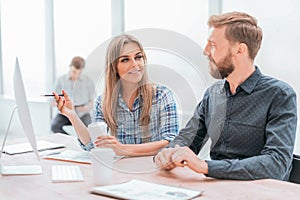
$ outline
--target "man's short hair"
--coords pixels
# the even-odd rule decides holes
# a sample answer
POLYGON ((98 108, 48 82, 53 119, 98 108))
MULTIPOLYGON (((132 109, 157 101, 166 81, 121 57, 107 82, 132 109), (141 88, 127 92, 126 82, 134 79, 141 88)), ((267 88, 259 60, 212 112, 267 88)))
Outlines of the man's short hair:
POLYGON ((73 66, 77 69, 80 70, 84 68, 85 64, 85 62, 83 58, 79 56, 77 56, 73 58, 70 64, 70 67, 73 66))
POLYGON ((225 33, 226 39, 233 43, 238 42, 245 43, 248 48, 249 56, 253 61, 256 56, 260 48, 262 41, 263 34, 261 29, 258 25, 256 19, 248 14, 241 12, 230 12, 218 15, 213 15, 209 18, 208 22, 208 26, 216 28, 224 26, 226 27, 225 33))

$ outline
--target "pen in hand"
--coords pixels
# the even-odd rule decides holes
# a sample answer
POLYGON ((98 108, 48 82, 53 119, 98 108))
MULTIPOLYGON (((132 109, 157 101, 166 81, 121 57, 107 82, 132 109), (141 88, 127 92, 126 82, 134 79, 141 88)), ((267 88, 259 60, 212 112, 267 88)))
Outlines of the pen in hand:
MULTIPOLYGON (((52 94, 45 94, 40 96, 47 97, 54 97, 54 95, 52 94)), ((65 96, 62 94, 58 94, 58 96, 65 96)))

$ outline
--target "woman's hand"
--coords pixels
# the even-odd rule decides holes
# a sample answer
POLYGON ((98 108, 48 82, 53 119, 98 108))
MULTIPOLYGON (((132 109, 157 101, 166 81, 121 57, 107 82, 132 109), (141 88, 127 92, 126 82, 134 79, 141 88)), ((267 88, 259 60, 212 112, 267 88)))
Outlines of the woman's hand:
POLYGON ((58 95, 57 93, 53 92, 52 93, 54 96, 55 102, 56 100, 56 105, 61 114, 62 114, 68 117, 69 118, 75 114, 75 112, 73 104, 67 93, 63 90, 62 91, 63 97, 59 96, 58 95))
POLYGON ((116 137, 108 135, 102 135, 96 138, 98 139, 94 142, 94 144, 96 147, 105 148, 112 148, 117 156, 122 156, 127 155, 125 150, 124 149, 124 145, 117 140, 116 137))

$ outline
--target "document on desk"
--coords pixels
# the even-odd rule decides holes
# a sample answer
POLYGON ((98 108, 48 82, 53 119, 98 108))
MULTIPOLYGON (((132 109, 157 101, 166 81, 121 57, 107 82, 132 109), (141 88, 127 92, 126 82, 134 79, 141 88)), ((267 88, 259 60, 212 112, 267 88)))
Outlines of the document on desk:
POLYGON ((74 162, 84 164, 90 164, 91 162, 91 158, 90 160, 89 153, 85 151, 69 150, 68 148, 67 150, 55 154, 51 154, 43 156, 44 160, 45 159, 57 160, 69 162, 74 162))
POLYGON ((161 184, 152 183, 144 181, 132 179, 131 181, 124 183, 105 186, 98 186, 91 189, 92 193, 124 199, 140 200, 149 199, 156 199, 165 200, 169 199, 178 200, 182 200, 191 199, 201 195, 202 191, 190 189, 179 187, 170 186, 161 184))
MULTIPOLYGON (((21 153, 32 152, 33 150, 31 146, 27 141, 26 143, 22 143, 10 145, 5 145, 4 148, 3 152, 10 155, 19 154, 21 153)), ((55 143, 42 140, 38 141, 37 142, 37 147, 38 151, 50 150, 53 149, 63 148, 66 146, 63 144, 55 143)))
MULTIPOLYGON (((43 157, 44 159, 57 160, 69 162, 72 162, 84 164, 91 164, 91 159, 89 153, 90 152, 84 151, 72 150, 68 149, 67 150, 60 152, 49 153, 48 155, 44 155, 43 157)), ((123 156, 114 156, 114 162, 115 162, 125 157, 123 156)))

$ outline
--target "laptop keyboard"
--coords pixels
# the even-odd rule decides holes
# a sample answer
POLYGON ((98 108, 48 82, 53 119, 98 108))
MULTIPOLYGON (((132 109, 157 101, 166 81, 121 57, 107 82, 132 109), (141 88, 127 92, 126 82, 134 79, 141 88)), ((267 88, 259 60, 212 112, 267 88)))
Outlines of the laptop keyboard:
POLYGON ((52 182, 56 183, 59 182, 71 182, 84 181, 84 179, 82 175, 82 173, 79 166, 73 165, 56 165, 52 166, 52 182))

